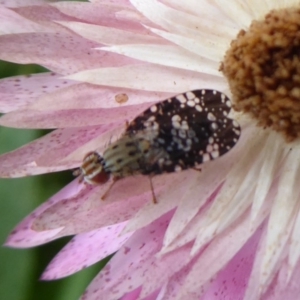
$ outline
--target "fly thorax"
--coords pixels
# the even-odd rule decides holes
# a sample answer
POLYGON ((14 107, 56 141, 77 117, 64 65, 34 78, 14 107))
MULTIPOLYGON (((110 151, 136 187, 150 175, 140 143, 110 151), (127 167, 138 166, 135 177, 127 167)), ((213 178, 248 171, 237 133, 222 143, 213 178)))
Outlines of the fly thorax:
POLYGON ((129 135, 125 135, 113 143, 107 148, 103 154, 103 165, 106 172, 111 173, 115 176, 120 177, 124 177, 139 173, 140 167, 140 162, 143 156, 143 151, 142 153, 139 147, 139 143, 137 139, 129 135))

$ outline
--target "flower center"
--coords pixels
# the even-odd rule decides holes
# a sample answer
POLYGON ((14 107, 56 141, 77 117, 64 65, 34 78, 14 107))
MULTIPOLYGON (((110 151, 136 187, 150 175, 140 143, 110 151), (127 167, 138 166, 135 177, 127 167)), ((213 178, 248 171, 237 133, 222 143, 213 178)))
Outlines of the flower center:
POLYGON ((246 112, 256 119, 259 125, 265 127, 269 127, 278 132, 282 133, 288 142, 300 137, 300 17, 300 9, 289 9, 272 11, 267 15, 263 21, 253 21, 248 31, 241 30, 236 39, 232 41, 230 49, 226 53, 220 69, 224 74, 228 80, 233 97, 234 109, 238 111, 246 112))

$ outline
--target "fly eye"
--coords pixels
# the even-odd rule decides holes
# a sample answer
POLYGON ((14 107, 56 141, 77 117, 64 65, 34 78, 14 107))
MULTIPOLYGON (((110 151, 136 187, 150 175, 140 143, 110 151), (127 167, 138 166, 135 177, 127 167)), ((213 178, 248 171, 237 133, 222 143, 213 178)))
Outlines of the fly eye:
POLYGON ((92 152, 89 152, 84 156, 83 161, 88 160, 89 160, 95 156, 95 152, 94 151, 90 151, 92 152))
POLYGON ((109 177, 109 174, 104 171, 101 172, 95 175, 91 178, 90 178, 88 182, 91 184, 96 184, 94 185, 101 184, 102 184, 108 181, 109 177))
POLYGON ((92 152, 89 152, 85 155, 83 159, 83 163, 90 162, 100 162, 102 161, 102 157, 95 151, 90 151, 92 152))

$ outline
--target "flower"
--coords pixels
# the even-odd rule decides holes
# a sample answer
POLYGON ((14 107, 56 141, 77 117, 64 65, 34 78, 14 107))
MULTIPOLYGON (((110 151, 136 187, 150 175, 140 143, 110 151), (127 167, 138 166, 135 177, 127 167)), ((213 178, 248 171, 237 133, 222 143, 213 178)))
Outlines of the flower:
POLYGON ((297 280, 300 269, 298 182, 300 177, 298 161, 300 149, 298 140, 299 124, 299 1, 288 0, 268 1, 220 1, 170 1, 140 0, 103 2, 94 0, 90 3, 65 2, 52 4, 26 5, 16 3, 14 8, 2 7, 7 17, 1 20, 5 34, 0 37, 0 58, 19 63, 39 63, 53 72, 4 80, 0 83, 10 96, 2 99, 3 112, 8 113, 0 119, 1 125, 25 128, 59 128, 43 138, 1 157, 1 176, 13 177, 57 171, 78 166, 85 153, 98 148, 103 150, 112 136, 118 136, 124 129, 125 121, 136 116, 153 102, 184 91, 202 88, 210 88, 226 92, 233 100, 235 111, 233 115, 242 126, 242 136, 235 148, 221 158, 203 165, 202 173, 194 170, 152 178, 158 203, 153 205, 147 180, 143 177, 131 177, 118 181, 104 202, 99 200, 108 183, 96 187, 79 185, 77 179, 46 202, 19 224, 8 239, 7 244, 16 247, 34 246, 67 235, 75 234, 74 238, 53 260, 43 275, 43 279, 54 279, 71 274, 117 251, 112 259, 88 287, 82 299, 172 299, 283 299, 297 299, 299 292, 297 280))

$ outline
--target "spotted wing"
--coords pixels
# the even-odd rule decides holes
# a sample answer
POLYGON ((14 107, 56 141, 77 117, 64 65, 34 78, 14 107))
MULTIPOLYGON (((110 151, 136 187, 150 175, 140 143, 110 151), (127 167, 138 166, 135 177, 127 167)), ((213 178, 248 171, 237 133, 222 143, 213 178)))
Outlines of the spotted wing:
POLYGON ((240 134, 240 127, 238 123, 228 117, 231 107, 231 103, 228 97, 222 93, 214 90, 197 90, 184 93, 155 104, 145 111, 131 122, 125 133, 134 136, 140 136, 150 141, 148 150, 142 170, 142 174, 160 174, 166 172, 172 172, 194 167, 207 161, 215 159, 223 155, 231 149, 238 141, 240 134))

